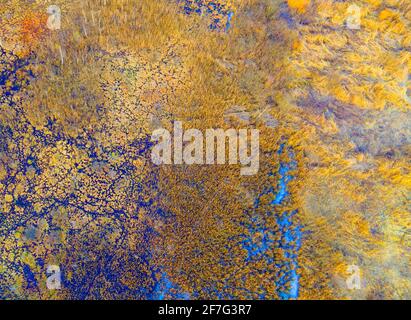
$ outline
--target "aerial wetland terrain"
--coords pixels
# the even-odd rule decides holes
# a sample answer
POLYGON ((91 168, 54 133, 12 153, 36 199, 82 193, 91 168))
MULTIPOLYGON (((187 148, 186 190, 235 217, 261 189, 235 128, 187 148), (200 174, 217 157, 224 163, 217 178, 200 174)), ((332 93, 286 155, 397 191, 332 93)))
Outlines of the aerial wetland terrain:
POLYGON ((113 299, 142 300, 211 299, 305 300, 316 299, 411 299, 411 155, 411 1, 402 0, 0 0, 0 300, 30 299, 53 300, 113 299), (223 146, 216 159, 209 152, 208 130, 236 133, 229 148, 223 146), (159 147, 153 133, 162 133, 162 142, 174 142, 161 152, 163 163, 153 155, 159 147), (251 142, 242 145, 242 134, 250 134, 251 142))

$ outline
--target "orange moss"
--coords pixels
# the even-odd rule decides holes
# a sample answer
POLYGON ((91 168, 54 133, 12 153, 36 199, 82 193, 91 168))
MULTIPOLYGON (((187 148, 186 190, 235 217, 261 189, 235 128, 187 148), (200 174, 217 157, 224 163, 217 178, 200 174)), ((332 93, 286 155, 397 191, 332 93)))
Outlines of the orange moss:
POLYGON ((24 43, 30 47, 36 44, 41 38, 46 31, 47 15, 40 13, 29 13, 21 20, 21 39, 24 43))
POLYGON ((301 13, 306 11, 306 9, 310 3, 310 0, 288 0, 288 6, 291 8, 296 10, 301 13))

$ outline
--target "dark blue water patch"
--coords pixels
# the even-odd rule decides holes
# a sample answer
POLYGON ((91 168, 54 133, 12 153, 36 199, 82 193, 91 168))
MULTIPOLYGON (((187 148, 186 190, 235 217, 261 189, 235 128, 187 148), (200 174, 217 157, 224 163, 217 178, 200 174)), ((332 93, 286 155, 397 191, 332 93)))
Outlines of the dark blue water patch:
POLYGON ((24 264, 23 267, 23 274, 27 285, 27 289, 32 289, 37 288, 37 281, 35 275, 27 264, 24 264))
MULTIPOLYGON (((5 85, 7 81, 12 80, 12 77, 16 76, 17 71, 21 70, 26 67, 30 64, 30 59, 20 58, 16 55, 12 53, 8 52, 1 47, 0 48, 0 63, 7 66, 0 73, 0 86, 5 85)), ((21 86, 17 83, 12 83, 12 86, 19 87, 21 86)), ((30 73, 27 73, 29 76, 34 74, 30 71, 30 73)))
MULTIPOLYGON (((38 161, 37 156, 33 155, 28 156, 25 161, 22 162, 22 172, 26 175, 28 170, 30 169, 34 169, 34 170, 37 175, 41 173, 41 169, 39 165, 38 166, 38 161)), ((31 149, 34 153, 35 152, 33 148, 31 149)))
POLYGON ((158 208, 154 210, 153 211, 153 216, 156 218, 164 219, 165 220, 169 220, 175 217, 175 214, 171 212, 163 210, 162 208, 158 208))
POLYGON ((27 200, 27 196, 23 195, 19 195, 15 202, 15 204, 18 206, 22 208, 30 208, 31 206, 31 202, 27 200))
POLYGON ((212 16, 212 23, 208 26, 212 30, 223 30, 228 31, 231 26, 233 15, 234 17, 234 12, 228 9, 225 5, 218 2, 219 1, 201 0, 178 0, 176 1, 182 5, 183 12, 188 15, 193 14, 212 16), (225 17, 227 21, 226 21, 225 25, 222 24, 221 17, 225 17), (214 17, 218 15, 220 17, 214 17))
POLYGON ((37 265, 38 265, 42 268, 44 268, 45 264, 44 259, 43 259, 39 257, 40 258, 36 258, 36 261, 37 265))
POLYGON ((32 54, 27 57, 21 58, 12 52, 7 51, 0 46, 0 63, 1 67, 0 76, 0 102, 12 105, 14 104, 12 98, 16 92, 20 91, 22 87, 23 87, 29 83, 31 79, 35 78, 34 73, 27 67, 32 63, 33 59, 33 55, 32 54), (19 71, 20 75, 17 75, 19 71), (7 85, 8 82, 11 85, 7 85))

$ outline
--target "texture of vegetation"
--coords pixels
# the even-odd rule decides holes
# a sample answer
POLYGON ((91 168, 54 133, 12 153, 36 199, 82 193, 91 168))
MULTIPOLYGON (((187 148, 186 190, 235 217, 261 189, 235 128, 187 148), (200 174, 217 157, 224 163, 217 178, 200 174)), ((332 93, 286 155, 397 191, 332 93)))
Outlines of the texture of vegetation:
POLYGON ((410 134, 411 2, 402 0, 370 0, 346 1, 318 0, 255 0, 211 1, 121 0, 46 1, 3 0, 0 5, 0 298, 87 299, 240 298, 271 299, 392 299, 411 298, 410 134), (257 176, 241 177, 237 166, 155 166, 150 162, 151 132, 159 126, 171 129, 173 120, 183 121, 185 128, 257 128, 261 131, 260 170, 257 176), (60 265, 63 276, 62 290, 46 289, 47 265, 60 265), (361 290, 348 290, 346 283, 348 265, 359 265, 363 282, 361 290), (352 31, 346 24, 348 7, 354 3, 361 7, 361 29, 352 31), (47 7, 52 4, 61 7, 61 30, 47 29, 47 7), (249 122, 230 115, 237 109, 249 116, 249 122))

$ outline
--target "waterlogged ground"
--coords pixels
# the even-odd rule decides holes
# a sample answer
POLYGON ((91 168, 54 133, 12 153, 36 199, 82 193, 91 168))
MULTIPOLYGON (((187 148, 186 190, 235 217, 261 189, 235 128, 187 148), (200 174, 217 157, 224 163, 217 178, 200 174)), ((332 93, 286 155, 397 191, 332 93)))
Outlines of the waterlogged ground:
POLYGON ((409 211, 410 171, 409 161, 410 125, 409 92, 411 5, 404 1, 356 1, 360 12, 347 1, 287 0, 215 1, 195 0, 53 1, 61 11, 61 28, 49 28, 48 1, 5 0, 0 9, 0 299, 398 299, 411 298, 410 272, 411 216, 409 211), (256 176, 240 176, 240 165, 154 165, 151 160, 151 132, 160 127, 171 129, 174 121, 182 121, 185 128, 260 129, 260 170, 256 176))

